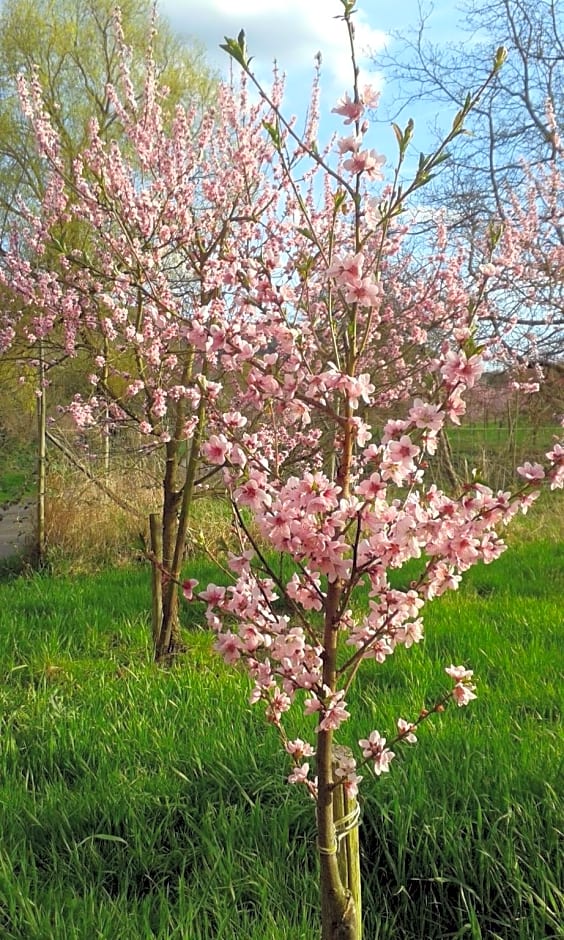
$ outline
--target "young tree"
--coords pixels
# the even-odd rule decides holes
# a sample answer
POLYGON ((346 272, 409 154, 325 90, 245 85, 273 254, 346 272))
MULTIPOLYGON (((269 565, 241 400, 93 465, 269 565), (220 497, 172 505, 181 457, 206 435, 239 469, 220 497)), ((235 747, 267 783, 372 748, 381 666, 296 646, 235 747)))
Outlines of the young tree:
MULTIPOLYGON (((512 496, 477 481, 449 496, 427 480, 440 429, 464 416, 466 394, 482 371, 488 351, 477 349, 473 336, 496 298, 486 290, 492 275, 486 266, 469 281, 464 247, 451 246, 444 229, 415 279, 405 278, 411 262, 404 206, 441 163, 443 149, 423 160, 411 184, 398 182, 412 131, 396 128, 400 166, 390 184, 379 187, 384 159, 368 145, 366 111, 378 103, 373 90, 358 86, 352 27, 355 0, 341 0, 351 44, 353 87, 333 109, 346 122, 346 134, 324 151, 317 144, 317 80, 303 134, 282 116, 279 77, 269 95, 260 88, 261 103, 250 105, 245 85, 221 88, 218 112, 207 111, 196 139, 187 113, 178 108, 169 133, 164 129, 158 89, 150 62, 141 108, 124 73, 124 98, 110 90, 111 103, 127 137, 127 148, 101 141, 95 125, 69 179, 59 157, 58 142, 35 83, 21 87, 26 108, 53 176, 40 216, 28 213, 25 249, 15 241, 7 258, 13 288, 40 310, 30 342, 62 323, 70 350, 91 349, 95 395, 70 406, 79 423, 97 422, 102 403, 109 402, 112 420, 136 426, 149 445, 166 451, 162 520, 163 554, 154 563, 163 576, 164 603, 157 650, 167 653, 180 578, 180 559, 193 492, 213 474, 220 475, 232 505, 242 550, 227 560, 233 578, 227 586, 211 584, 197 594, 193 578, 182 583, 184 594, 207 603, 206 618, 228 663, 244 662, 254 681, 253 702, 263 702, 293 764, 290 781, 303 784, 316 802, 323 940, 357 940, 361 934, 360 900, 343 878, 338 858, 340 841, 359 819, 342 817, 343 796, 354 798, 365 766, 378 776, 390 770, 396 744, 414 743, 417 726, 452 701, 464 706, 475 697, 472 672, 464 666, 446 666, 452 687, 440 700, 410 719, 398 719, 397 730, 387 738, 374 728, 359 742, 362 757, 336 750, 337 736, 346 735, 349 690, 365 660, 379 661, 422 640, 424 603, 457 586, 463 573, 478 561, 492 562, 505 548, 500 532, 519 510, 526 511, 542 478, 555 487, 564 483, 564 448, 555 443, 544 467, 526 462, 519 470, 524 482, 512 496), (312 743, 290 737, 283 718, 294 703, 312 720, 312 743), (83 245, 69 251, 59 237, 59 221, 71 216, 88 232, 83 245), (409 561, 419 565, 409 589, 392 588, 389 574, 409 561), (57 268, 28 259, 49 260, 46 249, 60 253, 57 268)), ((242 34, 224 46, 255 85, 242 34)), ((478 96, 468 97, 444 143, 458 135, 478 96)), ((494 264, 500 240, 486 236, 487 264, 494 264)), ((6 320, 0 338, 7 349, 15 327, 6 320)))
MULTIPOLYGON (((241 538, 241 553, 230 561, 234 581, 227 586, 210 584, 197 596, 207 604, 207 620, 218 635, 216 647, 229 663, 244 662, 255 684, 250 700, 263 703, 294 765, 288 781, 305 785, 317 806, 317 842, 320 866, 322 938, 332 940, 361 937, 359 897, 344 879, 339 857, 339 843, 358 818, 342 815, 342 793, 354 798, 365 766, 378 776, 390 770, 396 745, 415 743, 417 726, 452 701, 462 707, 476 697, 472 671, 461 665, 445 667, 454 689, 410 720, 400 718, 390 740, 374 729, 360 742, 361 760, 336 747, 337 733, 346 731, 348 693, 363 661, 383 662, 401 646, 409 648, 423 636, 422 610, 427 601, 458 586, 463 573, 477 561, 491 562, 505 549, 500 532, 517 512, 528 510, 538 483, 546 477, 553 488, 564 484, 564 448, 557 442, 547 456, 547 468, 527 462, 518 469, 524 483, 512 496, 476 482, 450 497, 425 479, 442 427, 464 415, 465 396, 481 373, 489 351, 477 348, 473 339, 482 317, 491 317, 493 296, 486 288, 492 272, 485 264, 468 280, 464 249, 450 248, 444 231, 424 265, 425 275, 409 284, 402 277, 401 244, 407 234, 399 218, 409 196, 426 182, 441 160, 442 150, 423 160, 412 184, 401 186, 397 180, 371 197, 371 183, 381 178, 382 157, 366 145, 366 111, 378 103, 371 89, 357 86, 352 21, 355 0, 343 0, 344 18, 351 40, 355 87, 335 107, 348 129, 337 141, 338 166, 315 143, 315 106, 301 138, 275 107, 275 124, 265 126, 277 150, 281 178, 288 181, 294 210, 278 223, 285 248, 284 299, 263 297, 258 283, 249 283, 251 301, 260 309, 272 338, 268 356, 257 356, 245 376, 241 399, 274 415, 270 444, 245 440, 246 464, 232 460, 229 433, 220 448, 206 450, 208 459, 223 468, 241 538), (331 436, 332 462, 321 463, 315 434, 305 468, 288 475, 276 429, 293 425, 304 430, 320 423, 331 436), (289 738, 284 716, 296 702, 313 718, 312 742, 289 738), (305 195, 296 181, 294 160, 305 154, 323 178, 322 199, 316 199, 314 186, 305 195), (420 568, 407 591, 392 588, 389 573, 416 559, 420 568), (380 427, 370 421, 371 411, 386 409, 392 416, 380 427), (272 551, 287 557, 285 570, 271 563, 272 551)), ((499 264, 516 274, 516 255, 507 254, 508 244, 526 245, 507 223, 499 264)), ((227 40, 225 48, 254 81, 243 40, 227 40)), ((456 138, 477 98, 467 97, 448 137, 456 138)), ((412 130, 396 128, 401 166, 412 130)), ((501 239, 485 237, 492 266, 501 239)), ((499 52, 494 67, 495 76, 503 58, 499 52)), ((526 243, 535 244, 531 228, 526 243)))

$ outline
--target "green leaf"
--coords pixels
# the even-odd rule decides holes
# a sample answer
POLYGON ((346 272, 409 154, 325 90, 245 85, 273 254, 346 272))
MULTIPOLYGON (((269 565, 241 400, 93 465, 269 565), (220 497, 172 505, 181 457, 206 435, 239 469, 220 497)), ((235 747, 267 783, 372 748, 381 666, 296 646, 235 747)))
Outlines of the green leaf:
POLYGON ((433 165, 436 166, 441 164, 449 160, 451 155, 448 151, 444 151, 436 157, 437 158, 433 161, 433 165))
POLYGON ((247 57, 246 50, 245 31, 241 30, 237 39, 230 38, 225 35, 225 44, 220 44, 220 48, 225 51, 242 66, 243 69, 247 69, 250 61, 247 57))
POLYGON ((346 194, 345 190, 340 189, 335 192, 334 199, 334 207, 336 211, 342 206, 346 199, 346 194))
POLYGON ((402 148, 403 142, 403 133, 399 126, 396 123, 392 122, 392 128, 396 137, 397 142, 400 149, 402 148))
POLYGON ((494 60, 494 64, 493 68, 495 72, 499 71, 505 62, 507 58, 507 50, 504 46, 500 46, 497 50, 494 60))
POLYGON ((77 848, 85 844, 94 840, 118 843, 120 843, 124 845, 128 845, 127 841, 120 837, 110 834, 101 833, 97 833, 89 836, 77 843, 77 848))
POLYGON ((420 154, 418 165, 418 176, 420 172, 424 170, 428 163, 429 158, 422 152, 420 154))
POLYGON ((413 119, 410 118, 407 123, 406 127, 404 131, 396 124, 392 122, 392 126, 398 145, 401 159, 404 157, 407 147, 413 135, 414 124, 413 119))
POLYGON ((277 150, 281 150, 281 142, 279 128, 276 126, 266 121, 263 121, 263 126, 269 135, 277 150))
POLYGON ((462 128, 465 115, 463 110, 458 111, 453 120, 452 127, 452 132, 459 133, 462 128))

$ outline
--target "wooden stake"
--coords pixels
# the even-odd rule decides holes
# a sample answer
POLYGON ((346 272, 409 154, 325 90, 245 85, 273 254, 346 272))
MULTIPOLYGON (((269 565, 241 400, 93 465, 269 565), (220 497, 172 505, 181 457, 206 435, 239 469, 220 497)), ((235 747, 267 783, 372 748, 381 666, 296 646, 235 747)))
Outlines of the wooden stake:
MULTIPOLYGON (((350 797, 343 786, 336 786, 333 795, 333 802, 334 820, 337 842, 337 861, 342 882, 350 896, 354 906, 355 914, 355 933, 349 935, 351 940, 362 940, 361 874, 360 869, 359 824, 360 808, 356 797, 350 797)), ((333 750, 335 768, 343 758, 352 758, 352 751, 348 748, 336 745, 333 750)))

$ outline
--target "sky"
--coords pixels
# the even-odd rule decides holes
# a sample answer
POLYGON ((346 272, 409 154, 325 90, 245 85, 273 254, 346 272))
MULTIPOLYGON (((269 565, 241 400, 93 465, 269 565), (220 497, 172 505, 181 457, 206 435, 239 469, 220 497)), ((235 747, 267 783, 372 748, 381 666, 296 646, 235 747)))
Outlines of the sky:
MULTIPOLYGON (((246 32, 249 49, 258 62, 266 64, 276 58, 284 70, 308 70, 317 51, 322 52, 329 81, 345 83, 350 77, 346 35, 339 17, 343 10, 340 0, 160 0, 159 8, 170 20, 175 30, 184 35, 193 35, 202 41, 213 64, 221 67, 224 57, 219 48, 224 36, 236 36, 243 26, 246 32)), ((395 29, 404 29, 418 22, 419 0, 358 0, 354 18, 358 47, 362 51, 379 51, 390 38, 390 32, 395 29)), ((432 7, 430 22, 435 42, 455 37, 458 14, 452 0, 424 0, 423 6, 432 7)))
MULTIPOLYGON (((236 37, 241 28, 245 28, 248 52, 254 57, 253 69, 261 81, 268 82, 274 58, 287 76, 286 109, 292 114, 301 115, 309 96, 315 54, 322 52, 322 112, 329 114, 335 102, 353 83, 346 30, 341 19, 343 8, 339 0, 160 0, 159 8, 179 35, 196 37, 205 47, 210 64, 221 71, 227 69, 228 56, 218 48, 225 36, 236 37)), ((387 89, 371 58, 387 46, 393 48, 392 30, 406 30, 419 21, 419 0, 358 0, 354 21, 361 80, 383 91, 382 105, 391 105, 392 89, 387 89)), ((461 34, 457 29, 458 14, 452 0, 435 0, 429 20, 430 35, 435 43, 455 39, 461 34)), ((394 146, 392 132, 384 132, 383 151, 394 146)), ((338 124, 327 119, 322 124, 322 131, 336 128, 338 124)), ((425 149, 425 126, 420 126, 420 149, 425 149)), ((421 115, 425 125, 429 117, 421 115)))

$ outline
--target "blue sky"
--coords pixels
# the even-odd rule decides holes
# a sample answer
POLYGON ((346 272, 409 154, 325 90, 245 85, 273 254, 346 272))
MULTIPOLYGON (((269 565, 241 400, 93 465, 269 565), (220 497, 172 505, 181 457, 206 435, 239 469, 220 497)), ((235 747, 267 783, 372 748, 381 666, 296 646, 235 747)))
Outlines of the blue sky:
MULTIPOLYGON (((159 8, 179 34, 196 36, 206 48, 209 60, 216 68, 225 69, 227 58, 218 48, 225 35, 236 36, 242 26, 246 30, 248 50, 254 57, 253 68, 261 79, 267 83, 274 57, 288 77, 286 109, 291 113, 301 114, 310 89, 314 55, 320 50, 323 56, 322 111, 328 114, 336 99, 352 84, 345 25, 336 18, 343 12, 340 0, 160 0, 159 8)), ((420 2, 412 0, 358 0, 355 24, 362 79, 383 90, 382 113, 392 98, 392 90, 386 87, 370 59, 370 53, 377 53, 394 42, 390 32, 418 24, 420 2)), ((434 0, 429 22, 429 35, 435 43, 457 39, 461 34, 457 24, 460 15, 451 0, 434 0)), ((419 115, 415 114, 419 149, 424 149, 430 140, 425 132, 428 116, 421 110, 419 115)), ((392 132, 380 125, 381 145, 373 139, 372 144, 382 152, 392 154, 394 149, 392 132)), ((326 120, 321 127, 326 131, 337 126, 326 120)))
MULTIPOLYGON (((309 68, 315 53, 320 49, 324 55, 326 71, 331 80, 344 79, 347 74, 346 37, 341 23, 336 19, 342 12, 342 4, 337 0, 160 0, 159 7, 180 34, 196 36, 202 41, 215 65, 221 66, 223 59, 218 47, 224 35, 236 36, 241 27, 245 28, 252 53, 265 67, 275 57, 287 72, 309 68)), ((390 37, 390 31, 418 24, 420 0, 358 0, 355 20, 359 50, 379 50, 390 37)), ((429 21, 434 42, 456 38, 459 13, 451 0, 423 0, 423 8, 432 9, 429 21)))

